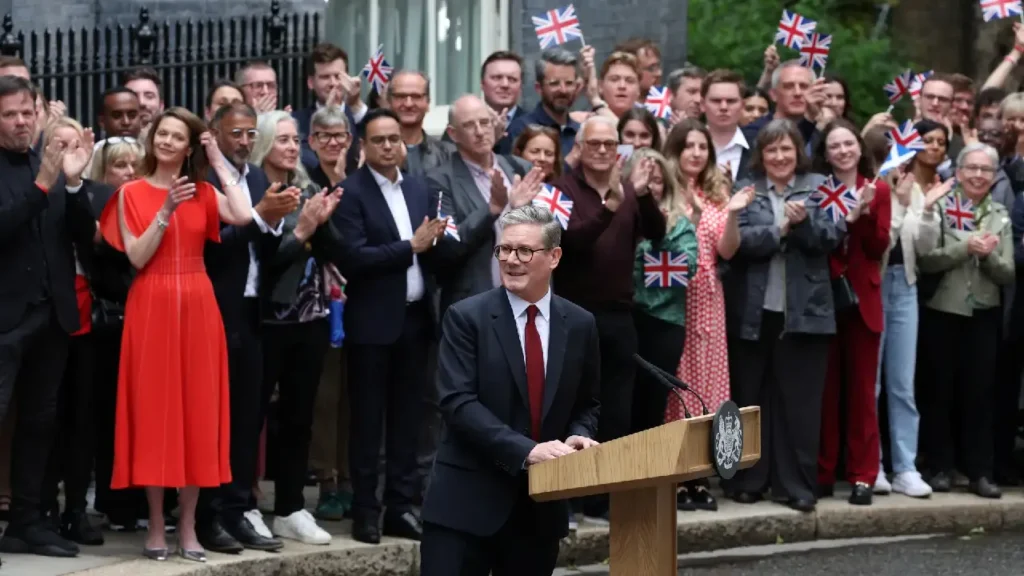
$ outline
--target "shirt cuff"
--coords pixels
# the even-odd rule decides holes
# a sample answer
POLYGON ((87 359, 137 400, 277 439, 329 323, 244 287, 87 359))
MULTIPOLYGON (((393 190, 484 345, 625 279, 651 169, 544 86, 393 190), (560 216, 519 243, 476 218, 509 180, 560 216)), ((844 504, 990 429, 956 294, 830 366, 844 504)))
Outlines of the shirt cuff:
POLYGON ((84 182, 76 186, 66 186, 66 191, 70 194, 74 194, 79 192, 83 186, 84 182))
POLYGON ((350 111, 354 120, 356 124, 359 124, 365 116, 368 110, 367 106, 364 102, 360 101, 358 107, 350 107, 350 111))
POLYGON ((257 211, 253 207, 252 212, 253 220, 258 226, 262 233, 270 233, 275 236, 281 236, 283 232, 283 227, 284 219, 282 219, 274 229, 271 229, 267 223, 261 218, 257 211))

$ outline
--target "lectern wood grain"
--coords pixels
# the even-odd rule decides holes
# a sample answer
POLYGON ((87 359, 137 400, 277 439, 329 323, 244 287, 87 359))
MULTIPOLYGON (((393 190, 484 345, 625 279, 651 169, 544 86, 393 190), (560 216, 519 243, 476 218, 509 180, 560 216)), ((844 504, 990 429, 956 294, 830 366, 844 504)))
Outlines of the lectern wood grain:
POLYGON ((674 484, 664 484, 658 487, 612 493, 610 497, 610 517, 613 528, 610 533, 610 576, 675 576, 677 572, 677 528, 676 493, 674 484), (624 524, 629 529, 620 529, 624 524))

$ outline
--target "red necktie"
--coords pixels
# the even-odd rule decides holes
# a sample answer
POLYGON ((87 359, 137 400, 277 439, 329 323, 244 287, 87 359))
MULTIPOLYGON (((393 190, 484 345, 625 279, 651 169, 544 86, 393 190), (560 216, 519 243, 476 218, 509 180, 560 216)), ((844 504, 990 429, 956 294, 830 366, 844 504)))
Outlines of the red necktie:
POLYGON ((545 369, 542 342, 535 321, 539 309, 534 305, 530 305, 527 309, 527 321, 525 329, 525 347, 526 367, 532 434, 534 440, 539 442, 541 433, 542 409, 545 373, 545 369))

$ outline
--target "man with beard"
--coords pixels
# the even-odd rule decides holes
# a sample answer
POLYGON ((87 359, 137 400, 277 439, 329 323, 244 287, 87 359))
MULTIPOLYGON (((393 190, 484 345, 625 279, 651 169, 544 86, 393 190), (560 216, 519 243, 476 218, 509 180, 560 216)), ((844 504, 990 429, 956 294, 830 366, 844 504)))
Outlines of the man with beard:
POLYGON ((243 102, 234 102, 216 110, 210 127, 234 182, 221 183, 212 170, 208 179, 218 190, 237 183, 249 196, 254 204, 252 222, 245 226, 221 225, 221 243, 207 243, 204 257, 224 324, 229 354, 231 463, 232 482, 215 489, 202 489, 197 508, 196 530, 200 543, 208 550, 224 553, 239 553, 244 548, 272 551, 283 547, 264 523, 252 494, 252 487, 256 478, 259 438, 264 418, 260 387, 263 383, 260 326, 260 258, 275 251, 280 240, 280 220, 298 207, 300 191, 294 187, 282 191, 280 183, 271 184, 263 170, 247 162, 257 135, 255 110, 243 102))
POLYGON ((575 146, 576 135, 580 127, 579 123, 570 118, 569 111, 578 93, 580 86, 579 58, 570 51, 560 48, 554 48, 543 52, 535 65, 535 89, 542 100, 533 111, 515 120, 507 129, 508 150, 518 136, 530 125, 534 124, 552 128, 559 132, 561 153, 564 159, 575 146))
POLYGON ((124 86, 136 94, 140 103, 141 123, 142 130, 148 130, 152 120, 164 110, 164 104, 161 94, 161 80, 156 71, 151 68, 140 68, 127 73, 123 80, 124 86))

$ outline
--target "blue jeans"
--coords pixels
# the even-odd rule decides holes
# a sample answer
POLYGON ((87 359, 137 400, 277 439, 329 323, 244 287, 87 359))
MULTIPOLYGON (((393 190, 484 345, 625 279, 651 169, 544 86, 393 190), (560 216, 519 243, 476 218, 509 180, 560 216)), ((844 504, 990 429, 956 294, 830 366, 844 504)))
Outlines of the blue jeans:
POLYGON ((885 370, 892 465, 894 474, 916 471, 915 462, 918 445, 919 417, 914 395, 915 368, 919 317, 917 287, 907 284, 904 265, 893 265, 887 267, 883 274, 882 285, 882 297, 884 316, 884 326, 879 355, 879 375, 876 384, 876 400, 881 390, 881 372, 885 370))

